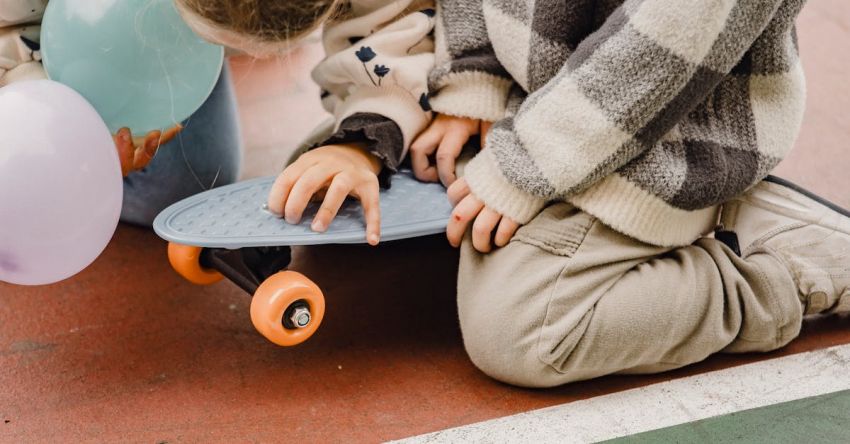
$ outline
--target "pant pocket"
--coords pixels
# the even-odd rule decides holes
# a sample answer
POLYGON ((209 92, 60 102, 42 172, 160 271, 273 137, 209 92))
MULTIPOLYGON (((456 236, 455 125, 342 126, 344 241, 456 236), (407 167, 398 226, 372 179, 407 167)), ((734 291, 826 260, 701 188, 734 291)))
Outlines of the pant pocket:
POLYGON ((552 254, 565 257, 572 257, 584 240, 595 218, 590 215, 567 203, 555 203, 546 208, 528 224, 520 228, 512 241, 520 242, 535 246, 552 254))

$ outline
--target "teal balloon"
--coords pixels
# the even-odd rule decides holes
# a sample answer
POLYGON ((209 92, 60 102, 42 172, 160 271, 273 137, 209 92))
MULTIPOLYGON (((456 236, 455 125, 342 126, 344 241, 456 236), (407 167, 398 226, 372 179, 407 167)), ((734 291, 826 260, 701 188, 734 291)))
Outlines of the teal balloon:
POLYGON ((78 92, 93 105, 113 133, 123 127, 128 127, 136 134, 141 135, 151 130, 168 128, 190 117, 210 95, 219 77, 224 59, 224 48, 205 41, 196 35, 182 19, 171 0, 50 0, 42 24, 41 48, 44 65, 50 79, 65 84, 78 92))

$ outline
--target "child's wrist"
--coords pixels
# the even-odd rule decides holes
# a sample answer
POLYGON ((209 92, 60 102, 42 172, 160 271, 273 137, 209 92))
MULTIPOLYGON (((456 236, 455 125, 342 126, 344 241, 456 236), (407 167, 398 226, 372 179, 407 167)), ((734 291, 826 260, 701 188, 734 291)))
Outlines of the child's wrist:
POLYGON ((368 151, 367 145, 364 143, 359 143, 355 142, 353 143, 349 143, 337 145, 350 151, 355 155, 362 159, 372 172, 377 175, 381 172, 384 166, 382 160, 375 155, 368 151))

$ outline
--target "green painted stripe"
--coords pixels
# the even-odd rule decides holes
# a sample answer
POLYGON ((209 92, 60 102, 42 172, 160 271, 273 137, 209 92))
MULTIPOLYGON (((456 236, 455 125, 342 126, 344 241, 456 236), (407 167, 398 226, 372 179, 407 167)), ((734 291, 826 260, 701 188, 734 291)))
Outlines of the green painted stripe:
POLYGON ((608 443, 723 443, 850 443, 850 390, 801 399, 715 417, 608 441, 608 443))
MULTIPOLYGON (((567 442, 598 442, 614 438, 631 436, 633 440, 656 442, 736 442, 850 443, 850 436, 835 434, 845 428, 850 429, 849 409, 846 397, 830 398, 843 391, 850 391, 850 343, 701 374, 532 411, 516 414, 397 441, 407 444, 424 444, 470 442, 524 442, 561 444, 567 442), (785 412, 780 411, 769 416, 747 418, 751 423, 749 427, 724 425, 716 432, 713 421, 731 414, 736 418, 748 410, 783 405, 796 400, 804 400, 800 407, 790 403, 785 412), (660 432, 644 435, 640 433, 672 427, 689 422, 694 423, 679 436, 663 437, 660 432)), ((770 409, 751 411, 769 414, 770 409)))

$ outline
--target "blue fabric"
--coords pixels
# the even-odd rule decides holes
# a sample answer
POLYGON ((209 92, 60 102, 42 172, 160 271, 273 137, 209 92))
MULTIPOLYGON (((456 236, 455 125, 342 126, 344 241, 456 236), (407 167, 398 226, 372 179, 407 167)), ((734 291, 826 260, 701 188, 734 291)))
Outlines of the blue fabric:
POLYGON ((124 201, 121 216, 123 222, 150 227, 157 214, 171 204, 190 196, 212 188, 233 183, 240 177, 242 150, 235 97, 229 71, 226 66, 215 88, 205 103, 193 116, 183 123, 184 128, 174 140, 160 147, 155 157, 145 169, 130 174, 124 181, 124 201))

